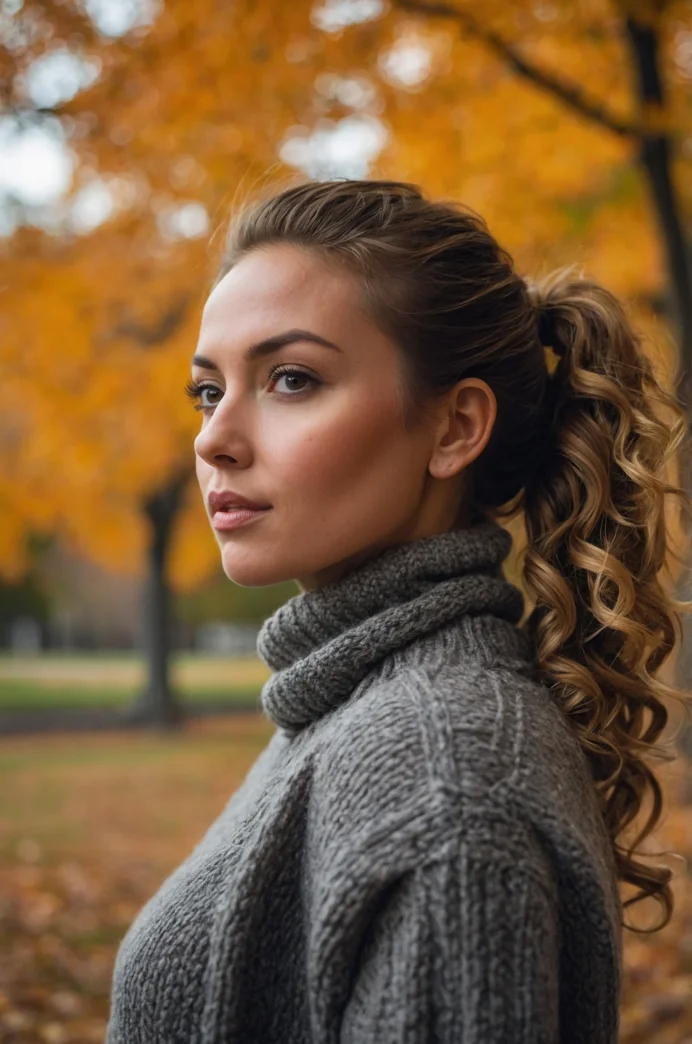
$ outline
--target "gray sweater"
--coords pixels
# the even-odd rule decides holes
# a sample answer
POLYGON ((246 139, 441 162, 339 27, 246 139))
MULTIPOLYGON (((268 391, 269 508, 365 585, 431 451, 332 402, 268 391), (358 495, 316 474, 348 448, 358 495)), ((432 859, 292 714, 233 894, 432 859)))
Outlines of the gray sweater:
POLYGON ((512 537, 496 523, 484 522, 390 548, 323 589, 297 594, 263 623, 257 652, 274 672, 261 691, 262 710, 278 728, 239 788, 197 847, 140 912, 120 947, 115 968, 107 1044, 478 1044, 616 1044, 621 963, 620 903, 611 846, 600 816, 585 758, 562 713, 536 678, 529 641, 519 626, 523 596, 501 573, 512 537))

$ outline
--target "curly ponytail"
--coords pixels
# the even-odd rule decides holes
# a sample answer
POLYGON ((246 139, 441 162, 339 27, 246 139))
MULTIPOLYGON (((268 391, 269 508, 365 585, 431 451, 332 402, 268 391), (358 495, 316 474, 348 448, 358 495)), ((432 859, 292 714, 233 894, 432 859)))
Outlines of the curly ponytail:
POLYGON ((530 287, 515 271, 510 255, 497 244, 480 215, 454 202, 427 200, 415 184, 385 180, 337 179, 296 184, 247 208, 232 226, 217 281, 248 251, 275 242, 291 242, 357 274, 365 310, 392 339, 403 359, 404 416, 415 418, 430 399, 468 376, 485 379, 497 398, 497 418, 486 448, 465 470, 464 505, 472 516, 510 519, 523 512, 528 543, 523 562, 523 582, 535 604, 524 626, 535 644, 537 672, 563 709, 587 757, 615 853, 619 879, 640 889, 624 906, 650 895, 662 903, 666 924, 672 912, 671 871, 638 861, 636 846, 655 829, 662 807, 661 788, 647 761, 667 723, 666 697, 684 695, 653 676, 682 636, 678 613, 692 608, 669 595, 659 580, 671 552, 663 498, 674 493, 690 508, 690 496, 664 480, 663 470, 683 442, 686 428, 683 410, 660 384, 617 298, 592 282, 559 272, 530 287), (648 794, 654 807, 634 842, 625 848, 621 837, 639 814, 648 794), (547 365, 546 345, 562 356, 553 373, 547 365))
POLYGON ((684 693, 651 676, 669 655, 681 633, 679 613, 691 607, 667 594, 659 579, 670 551, 664 507, 664 494, 677 495, 689 509, 689 497, 680 487, 664 482, 662 469, 687 437, 684 410, 661 386, 620 303, 611 293, 587 279, 574 279, 563 269, 528 288, 543 338, 560 358, 552 377, 551 428, 541 466, 524 491, 523 508, 528 543, 523 563, 523 579, 536 604, 525 625, 535 644, 540 677, 554 692, 588 758, 608 830, 612 836, 620 878, 640 890, 624 906, 652 895, 663 907, 662 928, 672 916, 671 870, 661 866, 651 867, 636 859, 636 846, 654 830, 663 809, 660 784, 644 757, 651 752, 670 760, 656 744, 668 721, 665 696, 679 699, 684 693), (640 832, 627 848, 617 840, 638 815, 648 791, 653 807, 640 832), (672 413, 672 423, 656 413, 657 404, 672 413))

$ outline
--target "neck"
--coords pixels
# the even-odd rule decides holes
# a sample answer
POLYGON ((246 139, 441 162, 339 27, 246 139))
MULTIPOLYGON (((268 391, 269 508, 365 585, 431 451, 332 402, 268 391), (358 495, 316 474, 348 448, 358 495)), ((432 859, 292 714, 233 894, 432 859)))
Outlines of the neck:
POLYGON ((454 530, 465 529, 482 520, 482 516, 472 506, 464 505, 461 509, 457 510, 453 518, 445 516, 441 518, 438 512, 431 518, 421 517, 387 537, 309 576, 297 579, 296 582, 301 593, 316 591, 341 579, 368 561, 375 558, 388 549, 396 546, 413 542, 454 530))

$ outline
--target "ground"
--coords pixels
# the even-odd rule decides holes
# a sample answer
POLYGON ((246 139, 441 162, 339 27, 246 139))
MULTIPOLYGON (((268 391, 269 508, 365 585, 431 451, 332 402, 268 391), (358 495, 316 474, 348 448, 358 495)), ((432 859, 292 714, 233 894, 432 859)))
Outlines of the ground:
MULTIPOLYGON (((271 725, 258 714, 195 721, 175 735, 125 732, 0 739, 0 1041, 13 1044, 102 1044, 105 1029, 111 971, 117 944, 139 907, 203 834, 270 736, 271 725)), ((626 973, 621 1044, 692 1044, 692 813, 686 763, 665 766, 668 805, 659 843, 688 859, 668 858, 675 871, 676 912, 670 926, 649 938, 626 933, 626 973)))

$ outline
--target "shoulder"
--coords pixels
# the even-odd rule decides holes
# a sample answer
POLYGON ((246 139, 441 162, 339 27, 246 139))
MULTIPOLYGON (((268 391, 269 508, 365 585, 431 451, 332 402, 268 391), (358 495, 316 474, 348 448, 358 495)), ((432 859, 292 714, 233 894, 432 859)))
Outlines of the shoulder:
MULTIPOLYGON (((478 825, 483 833, 504 832, 519 820, 530 822, 561 801, 566 816, 576 822, 593 815, 593 793, 583 754, 565 718, 543 686, 508 665, 491 666, 472 659, 462 665, 431 662, 408 662, 403 657, 391 668, 379 673, 326 723, 315 762, 311 800, 319 831, 335 843, 370 843, 392 834, 444 844, 450 833, 478 825)), ((420 858, 420 849, 414 845, 414 858, 420 858)))
POLYGON ((424 797, 440 785, 451 788, 474 784, 478 790, 496 788, 508 775, 516 782, 528 783, 527 774, 536 760, 556 766, 580 752, 566 718, 545 687, 506 662, 492 665, 473 659, 454 664, 401 657, 368 679, 325 725, 321 743, 326 774, 335 777, 334 766, 340 767, 338 779, 346 788, 365 776, 375 784, 387 773, 402 775, 402 794, 414 789, 424 797))

